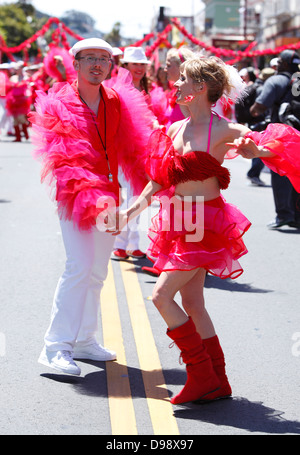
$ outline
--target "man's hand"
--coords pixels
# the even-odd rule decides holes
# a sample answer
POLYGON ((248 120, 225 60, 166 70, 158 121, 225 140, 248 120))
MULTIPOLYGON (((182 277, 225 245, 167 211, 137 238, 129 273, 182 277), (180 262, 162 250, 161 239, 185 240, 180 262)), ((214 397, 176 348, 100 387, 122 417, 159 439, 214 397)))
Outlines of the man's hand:
POLYGON ((108 232, 115 236, 119 234, 124 228, 127 224, 128 222, 128 218, 127 213, 125 210, 121 211, 117 210, 118 211, 110 211, 108 214, 104 219, 104 224, 106 228, 106 232, 108 232))

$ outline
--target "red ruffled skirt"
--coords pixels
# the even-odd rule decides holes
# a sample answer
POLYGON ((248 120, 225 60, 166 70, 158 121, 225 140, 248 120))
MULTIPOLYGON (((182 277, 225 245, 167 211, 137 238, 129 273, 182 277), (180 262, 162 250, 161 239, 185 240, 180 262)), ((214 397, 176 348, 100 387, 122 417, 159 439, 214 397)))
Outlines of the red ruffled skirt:
POLYGON ((161 271, 167 271, 178 270, 187 271, 197 268, 204 268, 210 273, 223 279, 230 278, 234 279, 242 274, 243 270, 238 260, 248 251, 243 241, 242 237, 251 225, 250 221, 244 216, 236 206, 227 203, 222 196, 212 200, 203 202, 199 201, 188 202, 175 196, 173 190, 169 189, 159 193, 158 198, 161 204, 159 212, 153 218, 148 234, 151 241, 147 251, 147 255, 157 269, 161 271), (171 199, 173 203, 169 203, 171 199))

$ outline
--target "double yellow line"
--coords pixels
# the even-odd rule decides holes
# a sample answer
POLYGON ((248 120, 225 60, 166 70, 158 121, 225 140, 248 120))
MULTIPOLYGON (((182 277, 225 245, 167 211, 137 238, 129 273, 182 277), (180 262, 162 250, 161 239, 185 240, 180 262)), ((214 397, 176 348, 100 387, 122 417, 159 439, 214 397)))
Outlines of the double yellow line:
MULTIPOLYGON (((120 262, 121 271, 138 357, 144 385, 146 398, 154 435, 180 435, 167 390, 160 361, 146 309, 143 297, 133 262, 120 262)), ((131 392, 126 359, 123 336, 115 284, 112 267, 110 262, 108 276, 101 295, 101 307, 104 345, 114 348, 117 352, 117 361, 107 362, 106 367, 112 435, 134 435, 138 434, 136 419, 131 392)))

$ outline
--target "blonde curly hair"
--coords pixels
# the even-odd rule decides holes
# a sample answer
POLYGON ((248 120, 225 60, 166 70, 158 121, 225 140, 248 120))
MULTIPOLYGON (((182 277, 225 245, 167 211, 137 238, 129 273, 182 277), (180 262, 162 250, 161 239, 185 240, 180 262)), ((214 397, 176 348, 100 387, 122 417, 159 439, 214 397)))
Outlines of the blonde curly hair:
POLYGON ((215 103, 224 95, 230 96, 229 95, 233 87, 229 71, 227 70, 226 65, 220 58, 211 56, 212 57, 196 57, 186 60, 181 66, 181 70, 185 69, 188 76, 192 78, 196 83, 205 82, 208 89, 207 93, 208 101, 215 103))

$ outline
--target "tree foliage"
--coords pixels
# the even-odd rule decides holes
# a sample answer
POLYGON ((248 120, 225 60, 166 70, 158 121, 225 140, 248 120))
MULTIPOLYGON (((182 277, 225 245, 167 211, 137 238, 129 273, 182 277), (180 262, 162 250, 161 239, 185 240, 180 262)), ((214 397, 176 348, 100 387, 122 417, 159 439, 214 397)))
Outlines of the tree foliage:
MULTIPOLYGON (((19 45, 36 33, 48 20, 49 16, 38 11, 33 6, 25 1, 19 1, 16 3, 7 3, 0 6, 0 34, 6 42, 7 47, 15 47, 19 45)), ((95 22, 94 18, 85 13, 73 10, 64 13, 61 19, 68 27, 80 35, 85 37, 89 37, 93 36, 102 37, 114 46, 120 47, 122 42, 121 29, 122 25, 119 21, 115 23, 111 31, 104 36, 102 32, 95 30, 95 22)), ((29 50, 29 55, 35 55, 37 52, 37 46, 34 42, 29 50)), ((50 43, 53 30, 49 30, 45 36, 46 41, 50 43)), ((22 53, 18 56, 22 58, 22 53)))
POLYGON ((121 29, 122 25, 120 22, 116 22, 113 27, 111 31, 103 37, 108 42, 113 46, 117 47, 121 46, 122 37, 121 36, 121 29))
MULTIPOLYGON (((35 9, 32 5, 21 2, 15 3, 5 4, 0 7, 0 35, 5 39, 7 47, 15 47, 29 38, 41 28, 48 18, 37 19, 35 9)), ((33 50, 37 47, 33 45, 33 50)))

